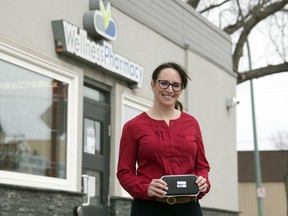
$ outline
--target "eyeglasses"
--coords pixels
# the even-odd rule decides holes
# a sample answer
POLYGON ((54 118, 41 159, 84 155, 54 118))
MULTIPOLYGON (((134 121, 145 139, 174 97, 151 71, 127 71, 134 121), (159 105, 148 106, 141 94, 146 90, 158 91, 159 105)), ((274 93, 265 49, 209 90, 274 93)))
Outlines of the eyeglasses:
POLYGON ((183 84, 175 82, 173 83, 168 82, 170 81, 164 80, 157 80, 159 84, 159 87, 163 89, 165 89, 169 88, 170 84, 172 87, 173 91, 177 92, 182 90, 183 88, 183 84))

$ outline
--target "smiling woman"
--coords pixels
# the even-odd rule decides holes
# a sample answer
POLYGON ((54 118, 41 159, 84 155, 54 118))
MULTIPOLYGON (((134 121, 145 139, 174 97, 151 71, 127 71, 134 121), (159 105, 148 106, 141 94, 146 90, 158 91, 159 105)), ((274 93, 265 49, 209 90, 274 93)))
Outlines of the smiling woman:
POLYGON ((210 167, 205 155, 204 145, 199 125, 196 119, 189 114, 177 109, 178 99, 190 79, 184 68, 175 63, 169 62, 161 65, 156 68, 152 75, 151 87, 154 94, 154 103, 151 109, 138 115, 125 123, 122 133, 119 156, 117 176, 121 185, 134 199, 132 205, 131 216, 162 215, 168 216, 173 215, 173 211, 178 215, 189 215, 202 216, 202 211, 198 199, 201 199, 210 189, 210 183, 208 179, 208 174, 210 167), (197 187, 199 188, 199 193, 194 196, 166 196, 169 189, 167 183, 161 178, 168 175, 170 176, 183 175, 195 175, 197 187), (175 204, 178 208, 173 208, 175 204))

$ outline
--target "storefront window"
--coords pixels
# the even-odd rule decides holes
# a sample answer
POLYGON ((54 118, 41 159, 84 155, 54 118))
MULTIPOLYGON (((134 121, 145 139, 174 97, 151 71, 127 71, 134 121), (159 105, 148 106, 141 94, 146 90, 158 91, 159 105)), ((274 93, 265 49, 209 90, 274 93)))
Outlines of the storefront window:
POLYGON ((0 170, 21 173, 60 178, 66 178, 67 128, 67 108, 68 84, 62 81, 51 78, 19 66, 10 63, 0 59, 0 170))
POLYGON ((152 105, 151 101, 147 101, 140 98, 137 98, 126 93, 124 93, 123 96, 123 120, 122 125, 124 125, 124 123, 138 115, 143 112, 147 111, 152 105))

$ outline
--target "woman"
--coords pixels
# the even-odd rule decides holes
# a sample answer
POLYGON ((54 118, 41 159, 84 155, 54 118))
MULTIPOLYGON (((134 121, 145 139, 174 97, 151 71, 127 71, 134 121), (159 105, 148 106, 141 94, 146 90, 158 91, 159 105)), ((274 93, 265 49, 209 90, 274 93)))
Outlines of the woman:
POLYGON ((131 216, 187 216, 185 215, 201 216, 202 212, 198 200, 202 198, 210 189, 210 183, 208 179, 208 174, 210 167, 206 157, 200 128, 196 119, 190 115, 182 111, 182 106, 178 99, 181 94, 182 90, 186 88, 189 78, 185 70, 179 65, 173 62, 169 62, 161 65, 156 68, 152 75, 151 87, 154 94, 154 103, 151 109, 137 116, 126 123, 123 128, 120 146, 117 176, 122 187, 134 198, 132 202, 131 216), (165 175, 178 175, 182 174, 195 174, 197 178, 196 182, 199 188, 200 192, 197 198, 193 197, 175 197, 172 204, 165 196, 168 189, 167 184, 160 178, 165 175))

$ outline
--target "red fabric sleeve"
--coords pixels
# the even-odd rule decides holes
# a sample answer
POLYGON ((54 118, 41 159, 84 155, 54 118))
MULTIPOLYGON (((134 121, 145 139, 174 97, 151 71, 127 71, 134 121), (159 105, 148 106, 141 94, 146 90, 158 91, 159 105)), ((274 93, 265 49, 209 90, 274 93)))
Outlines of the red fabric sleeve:
POLYGON ((133 128, 129 124, 126 123, 123 128, 122 132, 122 136, 120 142, 119 159, 118 163, 117 176, 121 185, 132 197, 142 199, 149 199, 148 193, 147 193, 149 182, 147 182, 147 179, 142 178, 136 175, 136 163, 138 147, 137 143, 137 139, 135 135, 135 130, 133 133, 133 128))
POLYGON ((210 183, 208 174, 210 170, 210 166, 206 158, 204 145, 202 135, 198 121, 195 125, 196 134, 198 134, 197 140, 198 148, 197 156, 195 166, 195 173, 197 176, 201 176, 205 178, 206 178, 208 186, 207 190, 205 192, 201 192, 198 197, 198 199, 201 199, 203 197, 210 191, 211 185, 210 183))

